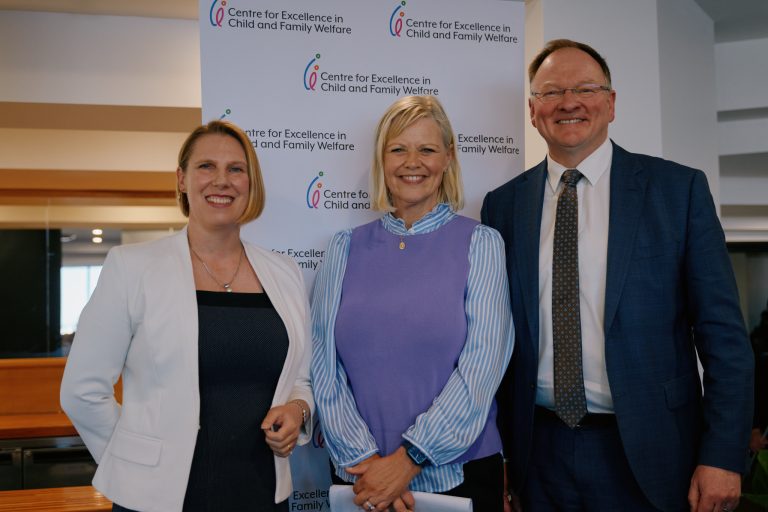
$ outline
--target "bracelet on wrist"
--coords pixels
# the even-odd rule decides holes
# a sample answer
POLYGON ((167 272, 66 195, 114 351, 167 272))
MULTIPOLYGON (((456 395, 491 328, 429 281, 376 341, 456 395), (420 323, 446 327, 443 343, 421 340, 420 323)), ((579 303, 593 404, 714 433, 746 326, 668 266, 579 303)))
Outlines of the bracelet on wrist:
POLYGON ((308 411, 298 399, 295 399, 288 402, 295 405, 300 409, 302 417, 302 423, 306 423, 308 415, 308 411))

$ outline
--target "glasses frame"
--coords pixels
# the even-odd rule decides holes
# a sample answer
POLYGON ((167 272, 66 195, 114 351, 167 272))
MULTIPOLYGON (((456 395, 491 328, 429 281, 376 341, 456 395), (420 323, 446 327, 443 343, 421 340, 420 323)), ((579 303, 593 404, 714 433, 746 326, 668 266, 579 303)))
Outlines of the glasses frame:
POLYGON ((544 92, 537 92, 531 91, 530 96, 544 103, 549 103, 561 100, 564 97, 566 92, 570 91, 575 97, 582 99, 587 99, 592 97, 592 94, 596 94, 601 91, 608 92, 612 91, 612 87, 609 85, 593 84, 583 84, 578 86, 553 90, 544 92), (584 97, 585 92, 588 96, 584 97))

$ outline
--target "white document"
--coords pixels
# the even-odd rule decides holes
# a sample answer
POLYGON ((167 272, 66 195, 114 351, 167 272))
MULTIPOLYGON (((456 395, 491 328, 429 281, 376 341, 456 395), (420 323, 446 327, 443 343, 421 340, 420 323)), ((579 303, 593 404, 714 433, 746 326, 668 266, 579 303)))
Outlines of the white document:
MULTIPOLYGON (((473 508, 471 499, 428 493, 424 492, 412 491, 415 501, 415 512, 472 512, 473 508)), ((364 510, 353 503, 354 495, 351 485, 331 485, 329 495, 331 512, 360 512, 364 510)))

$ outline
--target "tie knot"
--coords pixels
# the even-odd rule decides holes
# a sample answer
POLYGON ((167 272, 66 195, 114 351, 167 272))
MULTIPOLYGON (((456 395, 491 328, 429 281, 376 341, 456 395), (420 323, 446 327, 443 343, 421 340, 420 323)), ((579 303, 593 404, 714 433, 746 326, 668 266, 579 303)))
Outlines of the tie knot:
POLYGON ((562 174, 561 180, 566 186, 575 187, 578 182, 583 176, 577 169, 568 169, 562 174))

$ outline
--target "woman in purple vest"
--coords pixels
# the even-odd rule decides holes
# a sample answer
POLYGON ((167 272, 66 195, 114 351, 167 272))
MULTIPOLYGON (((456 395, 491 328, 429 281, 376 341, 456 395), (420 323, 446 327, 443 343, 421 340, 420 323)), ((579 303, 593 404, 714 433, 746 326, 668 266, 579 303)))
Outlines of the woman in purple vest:
POLYGON ((513 335, 503 241, 496 231, 455 213, 463 207, 463 192, 453 130, 441 104, 432 96, 408 96, 393 103, 378 124, 372 170, 372 206, 385 214, 374 222, 337 233, 331 241, 314 287, 312 308, 314 353, 312 364, 313 387, 327 445, 335 470, 334 483, 354 482, 355 503, 366 510, 412 510, 415 502, 410 491, 425 491, 472 498, 475 511, 503 510, 503 467, 494 396, 513 350, 513 335))

